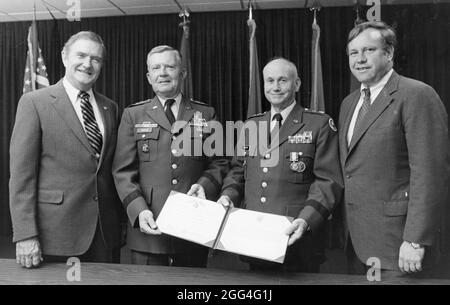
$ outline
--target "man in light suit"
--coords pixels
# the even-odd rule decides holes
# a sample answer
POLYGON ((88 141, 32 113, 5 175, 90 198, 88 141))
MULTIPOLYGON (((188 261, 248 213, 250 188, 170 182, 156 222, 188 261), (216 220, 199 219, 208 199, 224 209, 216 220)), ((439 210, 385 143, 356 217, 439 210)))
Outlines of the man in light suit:
POLYGON ((339 120, 340 144, 340 155, 345 184, 345 216, 348 258, 351 266, 358 267, 361 273, 373 262, 380 261, 378 267, 396 276, 428 270, 437 257, 440 216, 447 199, 449 176, 449 150, 447 113, 439 97, 431 87, 421 82, 401 76, 393 70, 393 63, 396 40, 395 32, 383 22, 367 22, 356 26, 349 34, 347 47, 350 68, 353 74, 361 83, 361 89, 350 94, 342 103, 339 120))
POLYGON ((16 249, 17 263, 27 267, 38 266, 42 260, 63 262, 70 256, 79 256, 82 261, 103 262, 119 262, 120 238, 120 220, 122 209, 114 184, 111 169, 117 135, 118 113, 117 104, 91 89, 99 75, 105 55, 105 49, 102 39, 94 32, 80 32, 69 38, 62 51, 62 60, 65 67, 65 77, 55 85, 23 95, 19 102, 10 147, 10 205, 16 249))
POLYGON ((150 51, 147 58, 148 71, 147 78, 156 94, 154 98, 134 104, 125 109, 120 124, 116 151, 113 166, 114 177, 118 192, 128 214, 127 244, 131 251, 132 264, 185 266, 190 267, 206 267, 208 248, 189 242, 162 234, 155 222, 171 190, 215 200, 222 183, 222 177, 228 168, 228 161, 207 157, 204 153, 186 152, 175 144, 182 136, 187 142, 182 145, 194 149, 212 134, 203 128, 205 124, 216 119, 215 110, 208 105, 188 99, 181 94, 181 86, 186 74, 181 65, 181 57, 178 51, 169 46, 157 46, 150 51))

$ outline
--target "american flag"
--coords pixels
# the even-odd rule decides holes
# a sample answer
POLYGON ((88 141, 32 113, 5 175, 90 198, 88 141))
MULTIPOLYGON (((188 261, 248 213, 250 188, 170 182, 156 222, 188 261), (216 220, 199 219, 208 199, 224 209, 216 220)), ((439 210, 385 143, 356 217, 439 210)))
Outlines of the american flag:
POLYGON ((24 80, 23 93, 25 93, 49 86, 49 83, 47 71, 42 55, 41 49, 39 48, 37 36, 37 31, 36 22, 32 20, 32 23, 29 29, 27 41, 28 49, 24 76, 24 80))

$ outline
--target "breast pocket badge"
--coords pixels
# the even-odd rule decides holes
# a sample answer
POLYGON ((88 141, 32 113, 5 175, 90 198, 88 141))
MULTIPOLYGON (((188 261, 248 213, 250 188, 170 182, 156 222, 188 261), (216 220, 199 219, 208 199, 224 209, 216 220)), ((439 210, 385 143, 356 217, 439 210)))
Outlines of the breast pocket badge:
POLYGON ((306 164, 302 161, 299 161, 300 152, 290 152, 290 169, 293 171, 300 173, 304 172, 306 168, 306 164))

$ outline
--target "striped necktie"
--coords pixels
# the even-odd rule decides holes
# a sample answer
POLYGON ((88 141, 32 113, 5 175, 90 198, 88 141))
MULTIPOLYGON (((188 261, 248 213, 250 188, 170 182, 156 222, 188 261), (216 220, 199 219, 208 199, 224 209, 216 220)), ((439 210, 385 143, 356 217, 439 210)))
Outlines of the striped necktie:
POLYGON ((369 110, 371 105, 371 101, 370 96, 371 96, 370 89, 368 88, 363 88, 362 90, 364 93, 363 102, 361 107, 359 110, 358 114, 353 131, 351 142, 349 143, 349 147, 350 145, 353 140, 358 132, 360 128, 364 118, 369 110))
POLYGON ((93 108, 90 102, 90 95, 84 91, 80 91, 79 96, 81 100, 81 107, 83 120, 86 134, 88 139, 91 146, 94 150, 98 159, 101 153, 103 141, 102 140, 102 136, 99 127, 95 118, 93 108))

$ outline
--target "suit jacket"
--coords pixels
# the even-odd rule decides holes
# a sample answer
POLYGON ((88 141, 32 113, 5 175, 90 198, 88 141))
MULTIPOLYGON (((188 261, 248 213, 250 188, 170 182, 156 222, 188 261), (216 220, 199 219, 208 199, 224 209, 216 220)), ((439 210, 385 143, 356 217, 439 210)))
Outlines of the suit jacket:
POLYGON ((449 150, 447 114, 443 104, 434 90, 424 83, 401 76, 394 72, 387 83, 373 103, 358 132, 353 135, 352 144, 347 148, 347 133, 353 113, 360 96, 359 89, 345 98, 341 106, 339 122, 340 136, 340 155, 345 184, 345 214, 346 222, 355 251, 360 260, 365 263, 370 256, 380 258, 382 269, 398 270, 399 249, 403 241, 413 242, 428 246, 435 244, 440 222, 440 216, 447 199, 449 171, 449 150))
MULTIPOLYGON (((341 199, 343 188, 342 176, 339 162, 338 145, 338 135, 332 119, 326 114, 306 110, 297 103, 281 127, 278 136, 274 135, 272 148, 259 150, 260 143, 253 139, 263 139, 268 129, 258 127, 258 135, 241 133, 241 138, 245 136, 245 145, 242 141, 237 144, 238 156, 233 159, 230 172, 224 180, 222 194, 229 196, 235 204, 247 209, 305 219, 308 223, 313 233, 319 232, 322 224, 329 216, 334 207, 341 199), (295 166, 291 160, 290 153, 297 153, 299 166, 295 166), (272 159, 276 162, 271 165, 261 163, 272 159), (238 153, 242 146, 246 147, 247 153, 238 153)), ((248 119, 247 124, 254 122, 257 127, 262 121, 270 127, 270 111, 248 119)), ((298 249, 304 251, 310 251, 312 256, 318 249, 298 249)), ((309 242, 308 247, 316 247, 309 242)))
POLYGON ((62 80, 55 85, 23 95, 19 102, 10 147, 10 206, 14 233, 13 240, 18 241, 35 236, 39 237, 44 255, 69 256, 82 254, 89 248, 99 222, 103 239, 108 247, 114 248, 120 245, 120 228, 119 219, 122 208, 114 186, 111 169, 117 135, 118 111, 116 104, 98 93, 94 93, 105 127, 105 134, 101 156, 97 159, 63 85, 62 80))
POLYGON ((156 220, 171 190, 186 193, 194 183, 200 183, 204 188, 208 199, 215 199, 222 183, 222 177, 228 169, 228 161, 205 156, 202 152, 197 156, 193 154, 195 147, 200 147, 210 134, 198 125, 201 119, 207 122, 217 119, 213 108, 198 102, 190 101, 183 97, 180 106, 177 123, 171 126, 156 95, 155 98, 132 105, 124 110, 120 125, 117 146, 113 166, 114 179, 121 199, 126 209, 129 221, 127 235, 127 243, 130 249, 150 253, 186 253, 198 248, 191 243, 165 235, 153 236, 140 232, 138 217, 141 212, 147 209, 152 211, 156 220), (191 154, 185 152, 181 154, 180 147, 176 140, 185 139, 185 148, 191 145, 191 154))

